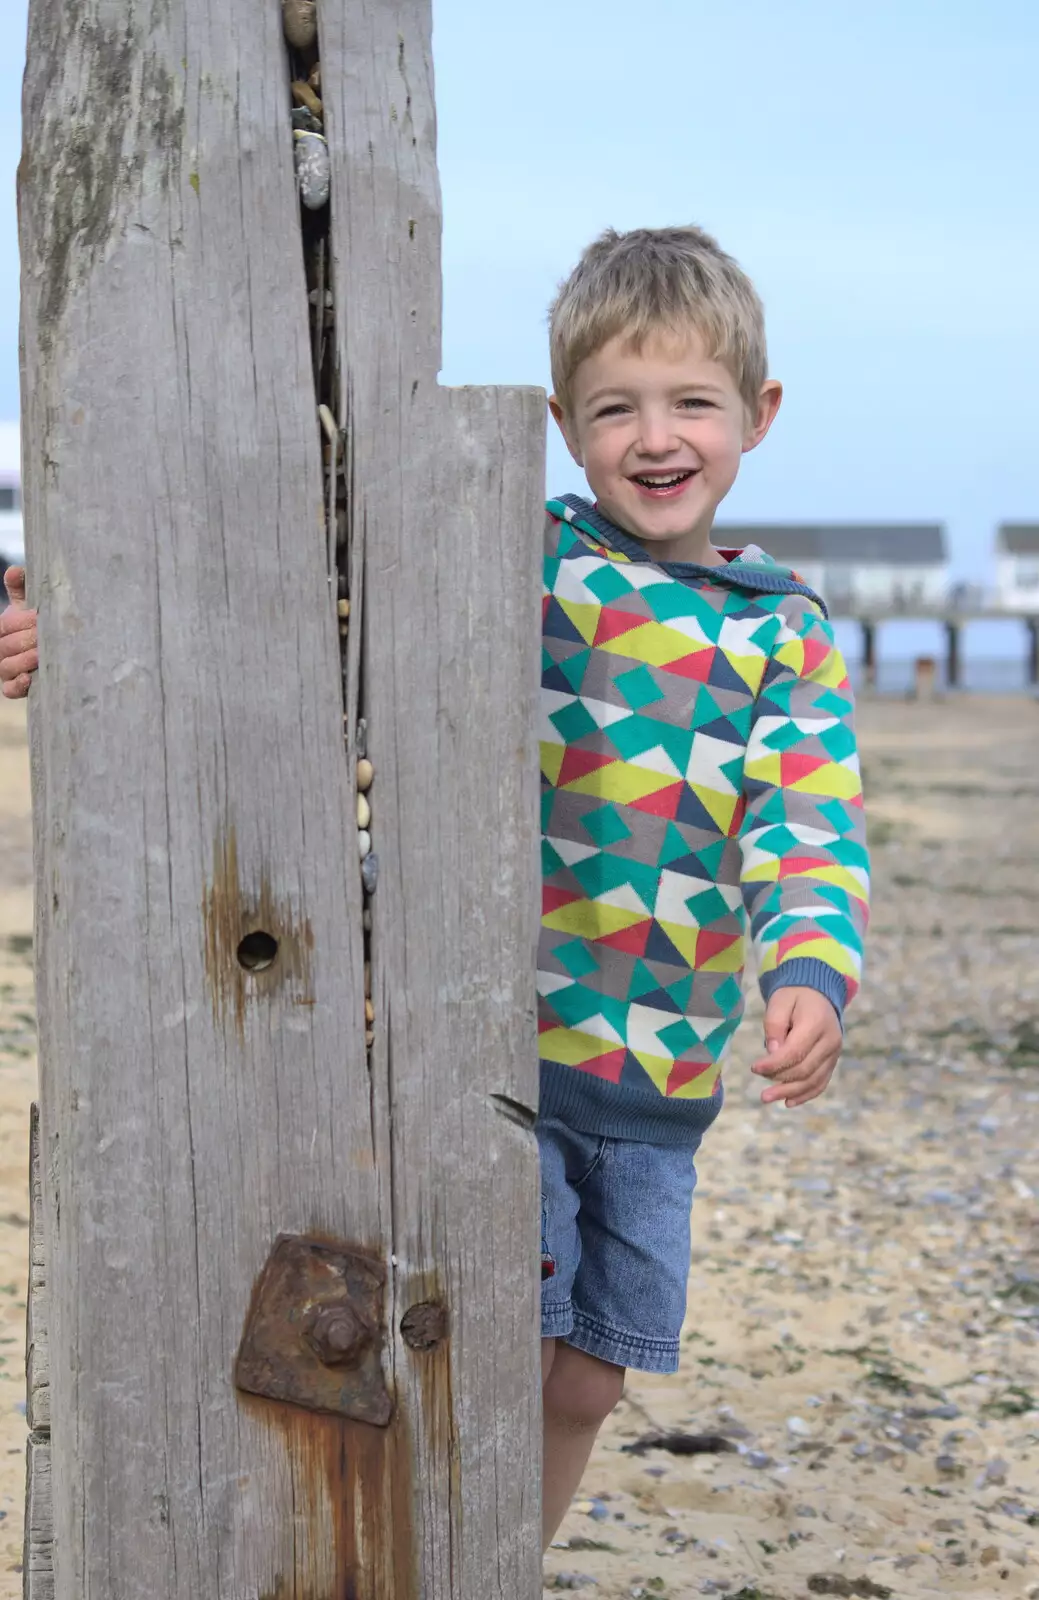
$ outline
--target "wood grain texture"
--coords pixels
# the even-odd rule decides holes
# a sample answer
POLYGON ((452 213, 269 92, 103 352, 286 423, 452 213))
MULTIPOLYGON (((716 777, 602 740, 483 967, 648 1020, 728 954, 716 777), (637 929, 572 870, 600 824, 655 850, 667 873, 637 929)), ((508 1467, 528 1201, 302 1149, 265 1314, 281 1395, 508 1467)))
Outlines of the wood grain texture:
POLYGON ((354 649, 349 726, 363 708, 375 767, 373 837, 384 866, 374 905, 376 1050, 364 1052, 361 906, 350 760, 344 759, 335 600, 328 583, 320 466, 278 6, 174 0, 148 14, 32 0, 20 198, 23 275, 23 426, 30 593, 40 608, 42 666, 32 708, 43 1184, 51 1305, 56 1600, 340 1600, 531 1600, 538 1591, 536 1153, 532 1136, 490 1097, 535 1105, 537 566, 542 482, 542 399, 536 391, 436 391, 440 283, 428 4, 346 0, 322 14, 322 83, 333 150, 333 242, 349 478, 354 649), (393 1270, 386 1372, 398 1402, 394 1423, 380 1431, 238 1395, 230 1375, 252 1287, 277 1232, 315 1229, 381 1251, 393 1270), (396 1332, 404 1310, 430 1297, 446 1301, 451 1337, 434 1352, 412 1351, 396 1332), (281 942, 269 973, 243 973, 237 940, 258 927, 281 942))
POLYGON ((49 1313, 44 1224, 43 1179, 40 1160, 38 1104, 33 1103, 30 1115, 29 1190, 30 1201, 29 1256, 26 1331, 26 1417, 29 1430, 50 1433, 49 1313))
POLYGON ((253 1283, 278 1232, 316 1229, 375 1245, 384 1233, 363 1035, 359 881, 349 818, 353 801, 342 745, 337 636, 323 534, 322 491, 290 137, 286 67, 277 6, 179 4, 130 15, 93 0, 76 9, 38 0, 31 13, 21 197, 27 518, 31 589, 41 608, 42 665, 33 708, 42 1124, 50 1271, 56 1578, 59 1600, 330 1594, 339 1562, 324 1493, 311 1490, 312 1462, 271 1443, 263 1409, 240 1402, 230 1375, 253 1283), (283 958, 268 973, 247 977, 234 958, 238 937, 260 924, 281 940, 283 958), (297 1525, 291 1509, 311 1497, 315 1511, 297 1525))
POLYGON ((26 1511, 22 1571, 24 1600, 54 1600, 52 1472, 52 1450, 50 1438, 45 1433, 32 1433, 28 1439, 26 1469, 26 1511))
POLYGON ((320 12, 322 84, 332 162, 332 238, 352 565, 363 569, 362 705, 374 770, 372 838, 382 866, 373 924, 376 1077, 386 1088, 390 1123, 396 1326, 410 1304, 443 1297, 450 1311, 451 1347, 431 1358, 396 1344, 394 1365, 415 1441, 420 1595, 510 1600, 540 1593, 537 1167, 534 1134, 504 1112, 536 1106, 537 763, 535 741, 544 473, 544 396, 539 390, 440 390, 440 219, 428 0, 354 0, 320 12))

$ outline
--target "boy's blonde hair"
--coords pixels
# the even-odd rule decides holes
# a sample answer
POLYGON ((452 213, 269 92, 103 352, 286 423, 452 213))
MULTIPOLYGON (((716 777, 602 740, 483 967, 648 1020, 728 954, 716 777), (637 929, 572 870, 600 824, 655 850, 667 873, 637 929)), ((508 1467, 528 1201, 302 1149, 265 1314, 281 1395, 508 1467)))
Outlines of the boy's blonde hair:
POLYGON ((651 229, 643 228, 621 233, 609 228, 587 248, 550 307, 550 358, 554 394, 565 414, 571 413, 571 384, 578 365, 614 337, 625 336, 638 350, 653 333, 687 334, 693 328, 705 343, 707 358, 721 362, 729 370, 751 415, 756 411, 760 390, 767 376, 767 350, 762 303, 748 277, 709 234, 694 226, 651 229))

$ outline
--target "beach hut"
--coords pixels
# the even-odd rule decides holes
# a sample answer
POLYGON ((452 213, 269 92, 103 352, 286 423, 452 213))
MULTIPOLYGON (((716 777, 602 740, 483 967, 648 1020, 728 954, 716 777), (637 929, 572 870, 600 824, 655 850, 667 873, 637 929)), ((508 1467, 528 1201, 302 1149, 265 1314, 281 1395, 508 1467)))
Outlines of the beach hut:
POLYGON ((996 550, 996 580, 999 603, 1004 609, 1026 613, 1033 612, 1039 614, 1039 523, 1015 523, 1003 522, 997 531, 996 550))
POLYGON ((949 591, 949 570, 945 530, 940 523, 888 524, 817 523, 813 524, 763 524, 716 524, 713 541, 720 547, 758 544, 779 562, 791 566, 824 597, 833 613, 904 612, 911 614, 942 607, 949 591))

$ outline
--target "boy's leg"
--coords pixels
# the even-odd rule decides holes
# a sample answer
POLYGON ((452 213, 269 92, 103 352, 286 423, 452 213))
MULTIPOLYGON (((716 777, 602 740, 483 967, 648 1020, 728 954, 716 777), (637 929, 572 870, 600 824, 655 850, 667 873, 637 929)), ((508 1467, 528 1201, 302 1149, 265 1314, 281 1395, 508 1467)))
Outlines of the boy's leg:
POLYGON ((601 1157, 605 1140, 576 1134, 555 1122, 540 1121, 537 1128, 541 1160, 542 1202, 542 1337, 543 1463, 542 1492, 544 1545, 551 1541, 577 1487, 602 1420, 615 1406, 623 1384, 623 1371, 573 1349, 564 1342, 573 1328, 572 1290, 581 1255, 578 1222, 580 1203, 574 1184, 581 1181, 601 1157))
POLYGON ((543 1548, 547 1548, 565 1515, 580 1482, 601 1425, 619 1401, 623 1390, 625 1369, 610 1364, 562 1342, 548 1339, 542 1341, 544 1441, 542 1491, 543 1523, 543 1548))
POLYGON ((541 1161, 542 1213, 542 1360, 544 1420, 543 1525, 546 1544, 551 1540, 580 1481, 598 1431, 621 1397, 627 1367, 665 1373, 676 1369, 690 1258, 690 1211, 695 1181, 694 1147, 663 1147, 578 1133, 554 1119, 539 1119, 537 1130, 541 1161))
POLYGON ((545 1543, 550 1542, 578 1486, 599 1429, 621 1397, 628 1367, 665 1374, 677 1368, 690 1256, 690 1212, 695 1184, 694 1143, 677 1147, 578 1135, 557 1123, 542 1121, 538 1128, 541 1153, 543 1216, 543 1258, 554 1270, 542 1283, 544 1449, 543 1482, 543 1523, 545 1543))

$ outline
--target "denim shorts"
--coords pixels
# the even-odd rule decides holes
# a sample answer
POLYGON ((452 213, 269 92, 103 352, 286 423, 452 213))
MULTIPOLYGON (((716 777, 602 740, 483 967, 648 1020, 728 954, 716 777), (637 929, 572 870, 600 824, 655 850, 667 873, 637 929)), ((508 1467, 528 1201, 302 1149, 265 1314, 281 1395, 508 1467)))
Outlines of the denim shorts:
POLYGON ((553 1118, 539 1118, 536 1129, 540 1152, 542 1199, 542 1337, 559 1339, 606 1362, 656 1373, 671 1373, 677 1368, 690 1265, 690 1215, 696 1178, 694 1160, 699 1141, 678 1147, 582 1134, 553 1118))

